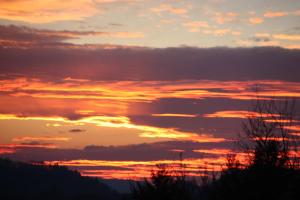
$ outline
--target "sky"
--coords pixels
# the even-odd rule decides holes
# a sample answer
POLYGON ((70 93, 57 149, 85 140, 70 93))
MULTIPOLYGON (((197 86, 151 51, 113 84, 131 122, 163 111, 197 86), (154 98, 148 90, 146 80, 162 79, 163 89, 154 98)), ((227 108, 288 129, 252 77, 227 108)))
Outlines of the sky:
MULTIPOLYGON (((253 100, 259 95, 261 99, 292 97, 300 100, 300 0, 254 0, 250 2, 243 0, 167 0, 163 1, 149 0, 0 0, 0 156, 25 161, 44 161, 50 164, 57 163, 79 170, 84 175, 106 178, 137 179, 149 175, 152 168, 159 163, 169 164, 178 162, 179 152, 183 153, 189 172, 195 176, 200 175, 203 170, 218 170, 225 161, 226 154, 236 152, 242 157, 242 153, 234 145, 238 135, 242 132, 241 125, 249 113, 253 100)), ((297 120, 295 126, 288 128, 296 135, 300 135, 300 124, 297 120)))

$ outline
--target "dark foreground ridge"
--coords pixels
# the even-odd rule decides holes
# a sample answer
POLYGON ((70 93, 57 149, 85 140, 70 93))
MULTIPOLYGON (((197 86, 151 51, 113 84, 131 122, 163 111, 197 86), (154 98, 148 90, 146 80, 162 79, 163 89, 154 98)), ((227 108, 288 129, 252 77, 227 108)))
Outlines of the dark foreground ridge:
POLYGON ((78 172, 69 170, 65 167, 59 166, 55 166, 35 165, 18 162, 0 158, 0 199, 7 200, 74 200, 117 200, 121 199, 118 193, 112 190, 106 185, 94 178, 82 177, 78 172))
POLYGON ((242 169, 235 165, 231 165, 222 171, 219 178, 207 180, 203 179, 199 181, 189 179, 183 174, 178 174, 174 176, 174 171, 170 168, 163 167, 153 171, 150 179, 146 179, 142 182, 131 183, 131 192, 122 195, 112 190, 96 178, 82 177, 78 172, 69 170, 65 167, 57 166, 36 165, 23 163, 0 158, 0 199, 11 200, 19 199, 26 200, 46 200, 50 199, 61 200, 157 200, 236 200, 240 199, 249 200, 298 200, 300 196, 300 169, 259 166, 252 165, 242 169))
POLYGON ((184 175, 174 176, 170 175, 174 172, 164 168, 158 169, 152 176, 150 180, 146 180, 141 183, 137 183, 133 190, 132 189, 131 199, 138 200, 241 200, 239 199, 248 200, 300 200, 300 170, 275 167, 256 166, 252 165, 244 169, 232 165, 230 168, 224 169, 221 173, 219 178, 207 179, 203 178, 201 183, 194 180, 187 179, 184 175))

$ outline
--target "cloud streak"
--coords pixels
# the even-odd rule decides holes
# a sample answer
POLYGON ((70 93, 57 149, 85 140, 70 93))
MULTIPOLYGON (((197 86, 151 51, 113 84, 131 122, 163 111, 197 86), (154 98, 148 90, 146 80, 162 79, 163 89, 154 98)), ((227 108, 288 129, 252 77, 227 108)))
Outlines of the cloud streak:
POLYGON ((254 25, 263 23, 265 21, 261 18, 257 17, 251 17, 250 19, 249 17, 249 22, 254 25))
POLYGON ((62 1, 58 0, 47 1, 31 0, 16 0, 8 1, 0 1, 0 18, 12 20, 17 21, 23 21, 31 23, 48 23, 61 21, 76 20, 82 20, 86 18, 91 17, 97 14, 100 14, 104 12, 104 9, 100 6, 103 5, 111 4, 113 5, 117 3, 121 4, 124 3, 134 3, 139 1, 137 0, 123 0, 119 1, 111 0, 95 0, 97 1, 89 0, 81 0, 77 1, 69 0, 62 1))
POLYGON ((12 139, 13 142, 17 142, 34 141, 61 141, 66 142, 70 140, 72 138, 66 137, 55 137, 51 136, 43 137, 34 137, 26 136, 24 137, 17 137, 12 139))
POLYGON ((286 16, 290 13, 282 11, 274 12, 270 11, 265 13, 264 12, 264 17, 269 18, 273 18, 286 16))
POLYGON ((68 40, 80 39, 79 38, 90 36, 106 37, 121 38, 143 38, 144 34, 141 32, 118 32, 96 31, 80 31, 58 30, 53 30, 30 28, 31 27, 10 25, 6 26, 0 25, 0 44, 6 47, 19 47, 26 48, 37 46, 43 46, 48 47, 55 46, 64 45, 72 47, 68 40))
POLYGON ((165 12, 181 16, 184 16, 186 13, 187 15, 188 9, 184 8, 181 8, 175 7, 169 4, 161 4, 157 7, 154 7, 149 10, 154 13, 160 14, 164 12, 165 12))
POLYGON ((88 146, 83 149, 51 149, 47 148, 41 149, 35 149, 19 148, 13 153, 6 152, 5 156, 15 159, 34 162, 35 161, 45 160, 44 164, 57 164, 66 166, 80 171, 82 175, 89 176, 95 176, 105 178, 111 178, 132 179, 139 180, 150 175, 150 171, 154 168, 156 164, 168 164, 178 168, 180 162, 177 158, 179 153, 172 151, 176 148, 184 152, 186 168, 187 173, 191 176, 198 174, 197 176, 206 170, 220 170, 225 161, 224 151, 234 152, 228 149, 232 145, 231 142, 211 143, 179 142, 162 142, 160 143, 144 144, 120 146, 88 146), (210 148, 214 145, 214 149, 210 148), (151 150, 151 154, 147 153, 151 150))
POLYGON ((1 1, 0 6, 1 13, 0 17, 6 19, 14 20, 19 21, 24 21, 34 23, 47 23, 56 21, 75 20, 80 20, 86 17, 89 17, 99 12, 95 7, 93 1, 87 0, 81 0, 75 2, 71 0, 67 0, 63 2, 58 0, 50 1, 45 1, 29 0, 25 1, 17 0, 11 1, 1 1))

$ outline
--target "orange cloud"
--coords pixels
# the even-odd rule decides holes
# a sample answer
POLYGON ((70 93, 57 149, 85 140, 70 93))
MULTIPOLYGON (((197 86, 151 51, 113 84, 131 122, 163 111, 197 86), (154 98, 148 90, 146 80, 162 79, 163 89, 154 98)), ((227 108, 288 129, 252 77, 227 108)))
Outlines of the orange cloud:
POLYGON ((230 32, 230 29, 217 29, 213 31, 213 34, 217 36, 222 36, 230 32))
MULTIPOLYGON (((288 133, 293 136, 297 136, 298 137, 299 136, 300 138, 300 132, 296 132, 292 133, 288 133)), ((300 155, 299 154, 299 156, 300 156, 300 155)))
POLYGON ((46 137, 31 137, 27 136, 25 137, 17 137, 12 139, 13 142, 17 142, 32 141, 63 141, 65 142, 70 140, 72 138, 66 137, 54 137, 50 136, 46 137))
MULTIPOLYGON (((99 82, 87 81, 81 82, 68 80, 61 83, 42 82, 38 79, 29 79, 19 78, 21 79, 0 80, 0 91, 9 93, 10 95, 3 96, 0 106, 4 109, 12 108, 17 106, 14 102, 21 102, 16 100, 26 101, 26 99, 34 98, 40 106, 52 106, 52 110, 57 110, 69 108, 78 114, 83 116, 112 114, 117 115, 123 115, 127 113, 127 107, 129 102, 150 102, 162 98, 195 98, 195 99, 212 97, 238 99, 253 99, 258 95, 262 98, 273 97, 300 97, 300 85, 297 83, 277 81, 255 81, 251 82, 227 81, 225 85, 223 81, 177 81, 176 86, 172 82, 164 81, 144 81, 142 85, 137 81, 107 81, 99 82), (246 90, 258 84, 262 84, 272 88, 272 90, 267 90, 257 93, 246 90), (223 89, 225 92, 215 92, 214 89, 223 89)), ((25 105, 17 103, 19 107, 25 105)), ((26 108, 30 108, 29 104, 26 108)))
POLYGON ((215 15, 214 18, 215 22, 219 24, 223 24, 227 22, 231 22, 235 21, 237 17, 240 14, 233 12, 231 12, 223 13, 218 12, 213 15, 215 15))
POLYGON ((283 40, 291 40, 293 41, 300 40, 300 35, 296 35, 282 34, 275 34, 272 36, 276 39, 283 40))
MULTIPOLYGON (((151 171, 156 169, 156 165, 164 165, 172 169, 172 175, 176 175, 177 172, 184 170, 187 176, 199 176, 208 171, 213 171, 217 172, 220 171, 226 162, 226 158, 228 154, 236 155, 236 157, 242 164, 247 162, 247 154, 243 153, 237 153, 232 150, 223 148, 219 149, 216 148, 212 149, 195 149, 191 151, 198 153, 214 154, 215 156, 210 157, 192 158, 182 160, 170 160, 166 159, 156 160, 145 160, 141 161, 137 160, 89 160, 85 159, 71 160, 66 160, 46 161, 42 164, 51 165, 57 165, 66 166, 72 169, 79 170, 82 175, 87 176, 98 177, 110 179, 118 178, 121 179, 127 179, 140 180, 151 175, 151 171), (184 168, 180 167, 184 164, 184 168)), ((177 152, 183 152, 179 149, 172 149, 172 151, 177 152)), ((42 163, 34 163, 33 164, 39 165, 42 163)))
POLYGON ((33 141, 29 143, 15 144, 0 144, 0 155, 3 154, 10 154, 15 153, 18 149, 31 148, 41 148, 52 149, 56 149, 57 147, 57 146, 53 144, 43 143, 37 143, 34 141, 33 141))
POLYGON ((300 132, 300 125, 295 125, 293 126, 285 126, 284 128, 294 131, 296 131, 300 132))
POLYGON ((268 117, 271 115, 269 114, 259 113, 248 111, 220 111, 210 114, 205 114, 204 117, 213 118, 240 118, 245 119, 251 117, 268 117))
POLYGON ((199 32, 200 30, 200 28, 205 28, 209 27, 208 23, 205 21, 190 21, 192 22, 187 22, 183 24, 183 26, 187 27, 189 32, 199 32))
POLYGON ((166 12, 178 15, 184 15, 189 11, 185 8, 178 8, 171 6, 173 5, 166 4, 162 4, 157 7, 151 8, 150 10, 151 12, 159 14, 163 12, 166 12))
POLYGON ((126 3, 130 3, 139 2, 139 0, 75 0, 63 0, 65 1, 57 0, 42 0, 44 1, 36 0, 12 0, 10 1, 0 1, 0 18, 11 20, 19 21, 23 21, 31 23, 48 23, 60 21, 73 20, 82 20, 88 17, 93 16, 104 11, 99 5, 103 4, 126 3))
POLYGON ((281 17, 286 16, 290 13, 281 11, 277 12, 270 12, 272 11, 264 13, 264 17, 269 18, 281 17))
POLYGON ((295 44, 291 44, 293 45, 284 45, 284 48, 291 49, 300 49, 300 43, 299 45, 295 44))
POLYGON ((180 131, 170 128, 161 128, 150 126, 132 124, 128 118, 124 116, 113 117, 107 116, 97 116, 87 117, 76 120, 70 120, 60 117, 21 117, 14 115, 6 115, 0 114, 0 120, 2 119, 8 120, 12 119, 19 120, 36 120, 49 121, 62 122, 72 124, 76 124, 80 123, 87 124, 93 124, 97 126, 117 128, 121 128, 136 129, 141 131, 139 137, 154 138, 163 138, 183 140, 199 142, 220 142, 227 140, 223 138, 216 138, 209 134, 198 134, 180 131))
POLYGON ((62 1, 58 0, 47 0, 43 1, 35 0, 25 0, 27 1, 19 0, 14 0, 12 1, 0 1, 0 18, 19 21, 24 21, 32 23, 46 23, 58 21, 73 20, 80 20, 87 17, 94 15, 99 12, 96 8, 95 4, 90 0, 81 0, 77 1, 69 0, 62 1))
POLYGON ((281 119, 274 119, 276 120, 272 119, 265 119, 264 121, 271 123, 289 123, 293 122, 294 123, 300 122, 300 121, 295 120, 281 119))
POLYGON ((164 132, 151 132, 147 133, 147 132, 141 134, 140 137, 155 138, 161 138, 176 139, 188 141, 192 141, 201 143, 210 142, 214 142, 218 143, 219 142, 230 141, 223 138, 217 138, 210 134, 200 134, 181 132, 173 130, 163 131, 163 129, 160 129, 164 132))
POLYGON ((212 154, 223 155, 227 155, 234 152, 231 151, 233 150, 227 149, 200 149, 198 150, 193 150, 193 152, 204 153, 212 154))
POLYGON ((121 38, 143 38, 145 37, 144 33, 140 32, 114 32, 116 33, 112 33, 108 34, 112 37, 121 38))
POLYGON ((226 28, 220 29, 217 28, 213 29, 206 29, 201 31, 202 33, 207 34, 208 34, 216 36, 223 36, 227 34, 230 34, 236 36, 241 35, 241 32, 239 31, 234 31, 228 28, 226 28))
POLYGON ((258 37, 266 38, 271 37, 271 34, 267 33, 256 33, 255 36, 258 37))
POLYGON ((263 22, 264 20, 261 18, 257 17, 253 17, 249 19, 249 21, 250 23, 256 25, 254 24, 259 24, 263 22))
POLYGON ((37 144, 33 143, 34 144, 29 143, 27 143, 22 144, 0 144, 0 149, 7 149, 14 150, 14 151, 19 148, 47 148, 52 149, 57 148, 57 146, 53 144, 43 144, 35 143, 37 144))
MULTIPOLYGON (((27 79, 22 78, 18 79, 0 80, 0 91, 4 92, 1 98, 0 107, 3 114, 0 115, 0 120, 7 120, 11 119, 24 120, 35 120, 44 121, 50 126, 61 126, 65 124, 91 124, 97 126, 117 128, 133 129, 138 131, 140 137, 155 138, 161 138, 179 140, 190 140, 200 142, 217 142, 224 141, 224 138, 216 138, 206 132, 203 134, 176 130, 176 127, 168 128, 161 128, 153 126, 146 126, 133 123, 130 119, 131 111, 128 106, 132 103, 141 102, 151 102, 163 98, 186 98, 191 99, 212 98, 249 99, 256 99, 258 94, 260 98, 267 98, 271 96, 282 97, 300 97, 300 85, 296 83, 277 81, 250 81, 246 82, 232 81, 179 81, 175 84, 171 81, 144 81, 142 84, 138 81, 103 81, 75 80, 71 78, 67 78, 60 82, 43 82, 38 79, 27 79), (272 88, 272 90, 265 90, 259 93, 249 91, 248 89, 258 84, 263 84, 264 86, 272 88)), ((244 111, 221 111, 212 114, 208 114, 203 117, 246 118, 250 113, 244 111)), ((148 113, 154 117, 196 117, 199 115, 191 114, 169 113, 148 113)))
POLYGON ((152 116, 159 117, 186 117, 190 118, 197 117, 197 115, 189 114, 183 114, 169 113, 164 113, 162 114, 152 114, 152 116))
POLYGON ((10 148, 0 148, 0 155, 3 154, 11 154, 15 152, 15 150, 10 148))
MULTIPOLYGON (((71 160, 69 161, 45 161, 45 164, 52 165, 56 164, 65 166, 73 168, 81 167, 80 171, 82 175, 87 176, 100 177, 110 179, 116 178, 121 179, 125 179, 140 180, 146 177, 150 177, 152 169, 155 169, 157 164, 166 165, 172 168, 172 171, 178 172, 183 169, 179 167, 183 164, 178 160, 166 160, 144 161, 118 161, 96 160, 71 160), (81 169, 84 167, 91 167, 95 167, 100 166, 124 168, 119 170, 113 170, 109 169, 105 170, 93 170, 81 169)), ((184 159, 183 163, 185 167, 184 169, 188 177, 189 176, 198 176, 202 175, 201 170, 210 171, 221 171, 222 167, 226 162, 226 157, 220 157, 218 158, 189 159, 184 159)))
MULTIPOLYGON (((103 82, 99 83, 91 82, 84 82, 80 83, 67 81, 59 84, 53 83, 44 83, 37 79, 16 79, 12 80, 1 80, 0 90, 3 91, 10 92, 10 96, 18 98, 23 97, 33 97, 39 99, 70 99, 78 100, 82 101, 86 99, 89 100, 94 99, 98 101, 102 100, 101 104, 99 104, 99 109, 103 109, 103 107, 109 107, 118 106, 114 108, 120 107, 120 111, 126 108, 126 102, 146 101, 147 102, 162 98, 203 98, 214 97, 240 99, 252 99, 258 96, 263 97, 275 96, 278 97, 300 97, 300 86, 298 83, 282 82, 278 81, 242 82, 227 81, 225 86, 224 82, 216 81, 178 81, 176 85, 166 81, 162 82, 158 81, 146 81, 141 84, 139 82, 131 81, 103 82), (266 90, 258 94, 255 92, 247 91, 247 88, 257 84, 269 85, 273 89, 270 91, 266 90), (212 89, 223 89, 225 92, 217 92, 209 91, 212 89)), ((87 101, 84 107, 79 107, 75 110, 93 110, 94 115, 99 112, 94 105, 95 102, 87 101)), ((88 113, 80 113, 83 114, 90 114, 88 113)))
POLYGON ((293 15, 298 16, 300 15, 300 10, 295 10, 297 11, 292 11, 288 12, 284 11, 276 11, 278 12, 274 11, 276 12, 271 11, 267 12, 264 13, 264 17, 269 18, 281 17, 293 15))

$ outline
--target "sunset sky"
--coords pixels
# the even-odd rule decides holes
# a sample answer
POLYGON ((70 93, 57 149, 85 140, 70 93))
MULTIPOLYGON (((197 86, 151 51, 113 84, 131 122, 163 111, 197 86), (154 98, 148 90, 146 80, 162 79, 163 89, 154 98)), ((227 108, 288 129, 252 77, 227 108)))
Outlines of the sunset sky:
MULTIPOLYGON (((241 123, 247 117, 251 102, 258 94, 260 98, 277 97, 294 97, 300 100, 300 0, 294 0, 196 0, 63 0, 0 0, 0 156, 26 161, 45 161, 50 164, 58 163, 80 170, 83 175, 107 178, 136 179, 149 175, 149 171, 158 163, 175 163, 178 158, 179 152, 183 152, 189 171, 196 176, 203 168, 218 169, 226 154, 235 151, 234 144, 238 134, 242 132, 241 123)), ((287 127, 300 137, 300 121, 296 121, 295 127, 287 127)), ((298 102, 296 112, 300 107, 298 102)))

